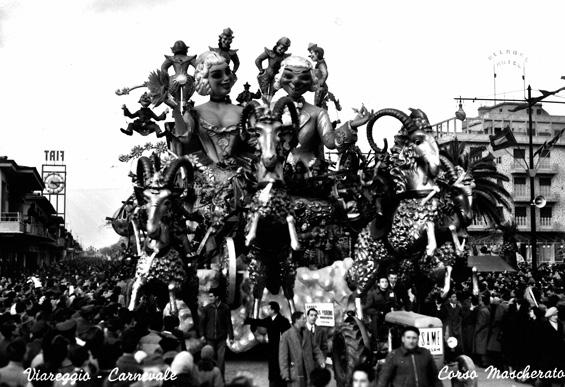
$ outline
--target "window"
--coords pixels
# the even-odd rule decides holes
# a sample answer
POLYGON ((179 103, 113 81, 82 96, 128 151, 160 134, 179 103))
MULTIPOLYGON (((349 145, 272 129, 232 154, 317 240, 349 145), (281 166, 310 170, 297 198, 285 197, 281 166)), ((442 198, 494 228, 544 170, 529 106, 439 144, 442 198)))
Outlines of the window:
POLYGON ((522 169, 525 168, 525 150, 523 149, 514 149, 513 154, 514 157, 513 168, 518 168, 522 169))
POLYGON ((526 226, 527 224, 527 208, 525 207, 515 207, 515 216, 516 222, 518 226, 526 226))
POLYGON ((501 164, 502 162, 502 157, 500 156, 498 157, 496 157, 495 160, 496 164, 501 164))
POLYGON ((544 169, 550 168, 550 151, 548 150, 542 150, 540 153, 539 168, 546 168, 544 169))
POLYGON ((552 224, 552 208, 550 207, 544 207, 540 209, 540 226, 551 226, 552 224))
POLYGON ((485 149, 485 147, 483 146, 471 146, 470 149, 470 161, 474 162, 482 159, 483 158, 482 153, 485 149))
POLYGON ((525 150, 523 149, 514 149, 513 151, 514 159, 524 159, 525 157, 525 150))
POLYGON ((540 187, 540 195, 547 196, 551 195, 551 184, 552 178, 550 177, 540 177, 539 181, 540 187))
POLYGON ((518 197, 522 197, 527 196, 526 178, 524 177, 514 177, 514 196, 518 197))
POLYGON ((542 113, 542 109, 541 108, 537 108, 536 110, 536 114, 539 115, 543 114, 542 113))

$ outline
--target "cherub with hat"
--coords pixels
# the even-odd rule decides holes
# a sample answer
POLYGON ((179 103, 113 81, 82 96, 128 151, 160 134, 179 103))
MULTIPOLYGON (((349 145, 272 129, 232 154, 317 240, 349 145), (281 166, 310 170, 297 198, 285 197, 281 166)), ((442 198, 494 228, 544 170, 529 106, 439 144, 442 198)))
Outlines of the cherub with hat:
POLYGON ((245 106, 251 101, 254 99, 258 99, 261 97, 261 93, 259 89, 258 91, 254 93, 250 91, 250 85, 247 81, 244 85, 244 91, 239 94, 236 99, 236 100, 240 106, 245 106))
POLYGON ((286 53, 291 44, 290 38, 282 37, 276 43, 273 49, 265 48, 263 52, 256 58, 255 63, 260 72, 257 77, 261 91, 264 96, 271 96, 275 94, 274 83, 275 76, 280 70, 282 61, 291 55, 286 53), (267 68, 263 69, 263 61, 268 60, 267 68))
POLYGON ((237 53, 238 49, 231 49, 231 44, 234 38, 233 31, 229 28, 225 28, 219 36, 218 47, 216 48, 209 47, 209 50, 215 52, 219 54, 226 59, 228 65, 233 61, 233 67, 232 72, 236 73, 240 65, 240 62, 237 53))
POLYGON ((181 101, 183 106, 186 106, 195 90, 194 83, 194 77, 188 74, 188 68, 191 66, 196 67, 195 56, 189 56, 187 55, 189 47, 181 40, 175 42, 171 49, 174 55, 165 55, 165 60, 161 66, 161 72, 168 75, 168 69, 172 66, 175 72, 170 81, 169 92, 177 101, 181 101))
POLYGON ((127 129, 120 129, 122 133, 131 136, 134 131, 143 136, 146 136, 154 132, 156 133, 157 137, 165 136, 166 132, 162 131, 157 123, 152 120, 160 121, 165 119, 168 109, 158 116, 149 108, 151 102, 151 98, 148 93, 144 93, 140 98, 139 102, 142 107, 134 113, 131 113, 125 105, 122 105, 123 112, 126 117, 132 118, 136 118, 134 121, 128 124, 127 129))

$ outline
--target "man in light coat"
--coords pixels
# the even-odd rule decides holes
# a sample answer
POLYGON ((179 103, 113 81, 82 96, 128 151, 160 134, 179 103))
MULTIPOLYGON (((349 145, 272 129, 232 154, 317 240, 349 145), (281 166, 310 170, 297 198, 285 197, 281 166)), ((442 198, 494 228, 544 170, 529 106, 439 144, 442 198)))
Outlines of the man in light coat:
POLYGON ((315 368, 321 367, 325 367, 325 359, 320 349, 313 343, 311 334, 305 330, 305 325, 306 321, 302 312, 296 312, 292 314, 292 327, 283 333, 281 337, 279 349, 279 363, 282 379, 286 382, 288 387, 308 387, 308 377, 315 368))

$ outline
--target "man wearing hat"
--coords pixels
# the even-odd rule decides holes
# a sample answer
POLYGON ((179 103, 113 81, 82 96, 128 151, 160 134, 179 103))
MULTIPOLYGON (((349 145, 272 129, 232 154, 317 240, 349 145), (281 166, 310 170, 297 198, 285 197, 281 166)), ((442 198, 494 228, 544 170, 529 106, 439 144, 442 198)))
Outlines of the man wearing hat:
POLYGON ((259 70, 259 74, 257 77, 262 94, 272 96, 275 92, 273 85, 275 76, 280 70, 282 61, 291 55, 286 53, 291 43, 290 39, 286 37, 282 37, 276 43, 272 50, 265 48, 263 52, 256 58, 255 63, 259 70), (268 60, 267 68, 263 69, 262 64, 264 60, 268 60))
POLYGON ((219 36, 218 47, 216 48, 209 47, 210 51, 216 52, 217 53, 226 59, 229 66, 231 60, 233 63, 233 67, 232 72, 236 73, 240 65, 240 62, 237 53, 238 49, 231 49, 231 44, 234 38, 233 31, 229 28, 225 28, 219 36))
POLYGON ((70 341, 71 344, 76 343, 76 336, 75 338, 76 330, 76 323, 73 319, 69 319, 67 320, 56 324, 55 328, 57 332, 58 333, 63 336, 70 341))
POLYGON ((539 333, 540 339, 538 343, 539 347, 539 363, 543 370, 550 371, 555 368, 562 369, 565 367, 565 342, 563 334, 563 325, 558 316, 558 310, 555 306, 548 308, 545 314, 545 319, 540 325, 540 331, 539 333))
POLYGON ((256 93, 250 92, 250 85, 247 81, 244 85, 244 91, 237 96, 236 100, 239 104, 240 106, 245 107, 248 103, 254 99, 258 99, 261 97, 261 93, 258 89, 256 93))

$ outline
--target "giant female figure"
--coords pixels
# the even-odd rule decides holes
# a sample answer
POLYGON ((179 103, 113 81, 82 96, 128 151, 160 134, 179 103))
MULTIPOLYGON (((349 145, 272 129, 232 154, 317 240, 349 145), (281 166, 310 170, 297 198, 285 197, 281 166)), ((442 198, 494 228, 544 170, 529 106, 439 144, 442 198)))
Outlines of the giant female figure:
POLYGON ((184 154, 199 150, 203 151, 214 164, 220 163, 226 165, 235 163, 234 158, 248 153, 252 150, 243 140, 238 129, 238 125, 242 111, 242 107, 231 104, 228 97, 236 78, 229 67, 227 61, 219 53, 209 51, 202 54, 196 59, 195 83, 196 91, 201 95, 210 97, 209 101, 194 108, 194 110, 185 112, 183 117, 185 125, 176 125, 175 130, 182 147, 179 151, 184 154))
POLYGON ((297 56, 291 56, 282 62, 281 69, 275 79, 275 89, 283 89, 293 101, 298 110, 300 125, 298 136, 299 145, 292 152, 292 162, 302 161, 307 166, 312 164, 316 159, 324 159, 324 147, 335 149, 340 143, 340 139, 347 137, 358 127, 363 125, 371 118, 370 114, 362 114, 339 128, 334 130, 328 114, 326 110, 305 101, 303 94, 307 92, 314 92, 317 84, 316 75, 311 62, 304 58, 297 56))

